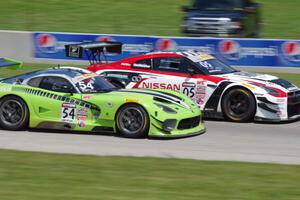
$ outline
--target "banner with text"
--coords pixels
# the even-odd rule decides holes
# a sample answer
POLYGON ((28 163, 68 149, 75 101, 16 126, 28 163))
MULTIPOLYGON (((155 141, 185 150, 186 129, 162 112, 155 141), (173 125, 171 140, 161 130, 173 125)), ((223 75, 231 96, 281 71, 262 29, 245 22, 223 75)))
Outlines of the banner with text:
POLYGON ((66 57, 65 52, 65 45, 68 44, 83 42, 102 41, 118 41, 123 43, 123 47, 122 54, 107 54, 108 61, 116 61, 128 57, 155 51, 173 51, 196 50, 213 55, 229 64, 239 66, 263 66, 286 67, 300 67, 300 40, 275 40, 253 39, 238 39, 216 38, 199 38, 177 37, 138 36, 120 35, 94 34, 57 33, 39 32, 34 32, 32 36, 33 37, 34 53, 34 58, 62 59, 69 60, 77 60, 73 58, 66 57))

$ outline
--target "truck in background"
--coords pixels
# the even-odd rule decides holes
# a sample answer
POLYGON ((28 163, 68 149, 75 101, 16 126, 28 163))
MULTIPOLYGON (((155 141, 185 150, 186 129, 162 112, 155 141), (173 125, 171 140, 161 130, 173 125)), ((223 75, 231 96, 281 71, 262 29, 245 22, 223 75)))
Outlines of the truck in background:
POLYGON ((217 37, 247 37, 256 38, 260 36, 261 26, 261 17, 260 4, 256 3, 251 0, 192 0, 191 5, 187 6, 183 6, 182 9, 186 14, 182 26, 183 35, 194 36, 217 37))

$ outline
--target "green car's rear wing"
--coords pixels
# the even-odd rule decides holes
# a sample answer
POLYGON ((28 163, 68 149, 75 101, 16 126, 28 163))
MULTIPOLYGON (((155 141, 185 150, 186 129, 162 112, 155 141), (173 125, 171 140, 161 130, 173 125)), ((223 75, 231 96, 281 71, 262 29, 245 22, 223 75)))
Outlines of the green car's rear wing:
POLYGON ((0 67, 9 67, 11 69, 17 69, 21 68, 22 64, 22 63, 23 62, 12 59, 8 58, 0 58, 0 67))
POLYGON ((106 41, 108 42, 87 42, 72 44, 65 45, 66 55, 67 57, 78 58, 83 58, 84 54, 85 54, 91 64, 100 63, 102 63, 102 57, 104 58, 105 62, 107 62, 106 55, 105 57, 105 52, 110 53, 121 53, 122 51, 122 43, 120 42, 106 41))

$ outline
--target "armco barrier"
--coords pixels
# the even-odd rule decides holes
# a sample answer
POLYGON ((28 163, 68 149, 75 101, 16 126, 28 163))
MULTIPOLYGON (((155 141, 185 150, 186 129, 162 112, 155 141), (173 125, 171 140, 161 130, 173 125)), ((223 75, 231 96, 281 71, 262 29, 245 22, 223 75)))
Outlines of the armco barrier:
POLYGON ((36 32, 32 34, 34 53, 34 58, 62 59, 67 60, 72 60, 72 58, 65 57, 64 45, 70 43, 94 41, 119 41, 123 43, 123 53, 120 55, 108 55, 108 61, 115 61, 127 57, 154 51, 161 51, 184 50, 192 49, 212 54, 230 64, 237 66, 259 66, 282 67, 291 67, 300 68, 300 40, 275 40, 253 39, 227 39, 205 38, 168 37, 144 36, 113 35, 97 34, 85 34, 63 33, 36 32))

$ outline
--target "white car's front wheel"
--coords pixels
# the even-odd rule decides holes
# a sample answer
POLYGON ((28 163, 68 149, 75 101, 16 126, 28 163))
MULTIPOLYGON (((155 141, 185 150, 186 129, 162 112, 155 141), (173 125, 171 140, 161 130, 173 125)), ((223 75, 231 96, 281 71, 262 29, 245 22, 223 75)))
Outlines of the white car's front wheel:
POLYGON ((256 103, 254 97, 251 93, 251 92, 245 89, 241 88, 235 88, 230 90, 225 93, 222 99, 222 111, 225 117, 230 120, 232 121, 241 122, 252 121, 254 117, 256 110, 256 103))

